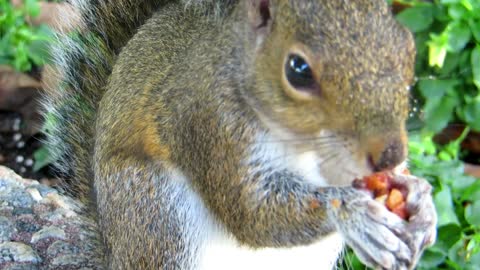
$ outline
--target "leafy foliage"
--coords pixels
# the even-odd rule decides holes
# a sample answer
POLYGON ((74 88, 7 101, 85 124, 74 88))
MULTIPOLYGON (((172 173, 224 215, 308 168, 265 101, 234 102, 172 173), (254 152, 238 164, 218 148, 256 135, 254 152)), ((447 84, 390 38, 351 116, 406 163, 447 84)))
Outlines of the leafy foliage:
POLYGON ((48 51, 47 47, 52 35, 51 31, 48 27, 43 25, 38 27, 34 27, 28 24, 26 18, 38 16, 40 11, 38 0, 25 0, 23 5, 19 8, 14 7, 8 0, 0 0, 0 64, 5 64, 10 65, 20 71, 30 71, 33 65, 42 66, 48 58, 48 51))
POLYGON ((464 174, 463 162, 459 161, 462 155, 460 144, 470 129, 480 131, 480 0, 436 0, 431 2, 410 1, 411 7, 398 15, 398 20, 414 31, 418 53, 416 71, 419 81, 415 88, 416 97, 420 99, 423 105, 423 112, 420 116, 425 124, 421 132, 411 133, 409 146, 410 154, 410 166, 413 173, 430 181, 434 189, 434 200, 438 215, 438 235, 436 244, 425 252, 418 269, 480 269, 480 180, 464 174), (441 147, 432 142, 432 136, 442 130, 447 124, 454 122, 464 123, 467 127, 458 139, 441 147))
MULTIPOLYGON (((39 0, 24 0, 22 5, 18 7, 13 5, 9 0, 0 0, 0 65, 9 65, 13 67, 18 71, 27 72, 31 71, 33 67, 41 67, 49 60, 49 52, 48 48, 53 39, 53 33, 51 29, 45 25, 35 26, 29 24, 28 18, 36 18, 40 13, 40 7, 39 0)), ((52 157, 48 152, 44 146, 35 152, 35 160, 34 171, 38 171, 52 162, 52 157)))
POLYGON ((439 132, 450 122, 464 122, 474 130, 480 131, 480 77, 480 0, 436 0, 432 2, 407 1, 412 7, 404 11, 397 16, 398 20, 408 27, 415 35, 418 53, 416 71, 419 82, 416 87, 417 95, 423 102, 424 118, 426 129, 432 132, 439 132))
POLYGON ((410 145, 410 166, 415 175, 426 178, 434 186, 434 201, 438 215, 438 235, 436 244, 426 251, 419 265, 419 269, 480 269, 480 180, 464 175, 463 162, 459 161, 458 156, 460 152, 460 143, 469 130, 467 128, 460 138, 443 147, 436 146, 428 136, 412 135, 410 145))
MULTIPOLYGON (((480 130, 480 0, 435 0, 433 1, 399 1, 411 7, 398 14, 397 19, 414 33, 417 49, 416 75, 419 81, 414 88, 414 97, 421 105, 420 115, 411 121, 416 124, 422 123, 421 131, 411 131, 409 141, 409 165, 412 173, 428 180, 434 188, 433 197, 439 219, 437 227, 438 234, 436 243, 424 253, 419 263, 418 269, 459 269, 473 270, 480 269, 480 180, 464 174, 464 164, 460 159, 462 155, 460 144, 470 130, 480 130), (433 141, 433 136, 452 122, 465 123, 467 127, 458 139, 444 146, 438 146, 433 141)), ((341 268, 354 269, 366 269, 353 254, 348 252, 341 268)))

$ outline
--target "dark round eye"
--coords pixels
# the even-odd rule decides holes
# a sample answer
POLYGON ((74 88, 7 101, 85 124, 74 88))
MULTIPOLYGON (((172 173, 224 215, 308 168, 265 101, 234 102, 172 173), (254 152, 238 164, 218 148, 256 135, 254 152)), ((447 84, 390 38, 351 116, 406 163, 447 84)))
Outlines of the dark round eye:
POLYGON ((313 86, 315 83, 310 66, 301 56, 297 55, 289 55, 286 64, 285 70, 287 79, 292 86, 296 88, 304 88, 313 86))

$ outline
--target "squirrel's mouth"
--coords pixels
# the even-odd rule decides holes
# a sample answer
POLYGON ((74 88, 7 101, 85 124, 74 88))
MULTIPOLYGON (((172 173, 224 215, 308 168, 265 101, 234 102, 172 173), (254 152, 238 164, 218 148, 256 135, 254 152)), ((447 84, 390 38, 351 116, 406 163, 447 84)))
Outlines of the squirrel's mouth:
POLYGON ((335 143, 331 143, 314 146, 309 147, 309 150, 298 153, 294 158, 288 159, 290 163, 296 171, 300 172, 308 182, 320 186, 347 186, 351 185, 354 179, 369 175, 374 171, 372 169, 366 161, 361 162, 357 155, 354 154, 355 149, 352 149, 352 144, 348 143, 335 143))
POLYGON ((350 156, 345 155, 340 159, 335 162, 328 163, 324 161, 320 158, 319 166, 319 170, 326 180, 327 183, 331 186, 347 186, 351 185, 356 178, 360 178, 364 176, 373 173, 371 169, 363 164, 361 164, 350 156))
POLYGON ((365 165, 360 165, 346 150, 344 155, 337 147, 335 154, 327 154, 323 155, 315 151, 311 151, 299 154, 295 158, 295 160, 291 159, 292 160, 291 164, 294 170, 302 174, 307 181, 315 185, 323 187, 326 186, 350 186, 355 179, 371 174, 373 172, 365 165))
MULTIPOLYGON (((330 186, 348 186, 352 184, 355 179, 359 179, 377 172, 368 162, 359 162, 351 156, 345 155, 331 162, 328 162, 328 156, 325 158, 319 157, 317 160, 319 174, 325 183, 330 186)), ((390 171, 395 174, 399 174, 407 169, 407 162, 405 159, 403 162, 391 169, 381 171, 390 171)))
MULTIPOLYGON (((317 165, 317 170, 324 184, 338 186, 350 185, 354 179, 363 177, 379 171, 389 171, 398 172, 403 171, 406 167, 406 158, 404 154, 400 155, 388 154, 394 152, 391 147, 386 147, 382 157, 375 159, 371 154, 371 149, 365 147, 363 143, 355 137, 348 136, 344 134, 340 134, 330 131, 322 131, 318 136, 318 143, 312 143, 312 148, 311 159, 314 159, 317 165), (388 162, 387 166, 382 162, 388 162)), ((381 145, 377 148, 383 149, 381 145)))

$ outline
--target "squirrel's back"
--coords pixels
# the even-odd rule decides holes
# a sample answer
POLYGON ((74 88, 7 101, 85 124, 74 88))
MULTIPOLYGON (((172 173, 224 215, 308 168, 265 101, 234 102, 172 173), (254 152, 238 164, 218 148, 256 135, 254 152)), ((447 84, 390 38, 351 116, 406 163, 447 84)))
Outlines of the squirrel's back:
MULTIPOLYGON (((58 39, 52 49, 53 63, 53 72, 56 78, 56 84, 51 86, 43 101, 47 120, 48 138, 47 142, 51 153, 56 161, 56 167, 61 175, 72 180, 67 189, 76 196, 83 198, 91 196, 92 174, 92 157, 95 120, 98 104, 104 94, 104 90, 116 59, 121 50, 133 36, 141 25, 159 8, 169 3, 177 2, 186 7, 195 7, 196 12, 220 16, 231 7, 236 0, 219 1, 215 0, 148 0, 144 1, 126 0, 115 1, 97 0, 69 0, 79 19, 72 33, 58 33, 58 39)), ((87 198, 86 203, 92 202, 87 198)))

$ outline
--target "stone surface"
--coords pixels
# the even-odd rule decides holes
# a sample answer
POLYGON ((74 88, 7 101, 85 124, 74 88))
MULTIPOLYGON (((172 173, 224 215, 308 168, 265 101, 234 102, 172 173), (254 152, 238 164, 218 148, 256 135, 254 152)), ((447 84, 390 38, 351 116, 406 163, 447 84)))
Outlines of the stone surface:
POLYGON ((16 229, 14 225, 13 226, 12 221, 7 218, 3 216, 0 216, 0 242, 4 241, 8 241, 11 237, 16 231, 16 229))
POLYGON ((72 254, 78 254, 79 252, 79 248, 74 245, 71 244, 62 240, 58 240, 51 244, 47 250, 47 255, 51 257, 55 257, 59 255, 72 254))
POLYGON ((44 228, 37 232, 32 235, 31 243, 36 243, 41 240, 48 238, 55 238, 65 240, 66 236, 65 232, 61 229, 57 227, 53 226, 49 226, 44 228))
POLYGON ((95 251, 96 236, 94 222, 82 216, 82 205, 76 201, 47 186, 42 185, 36 181, 23 179, 5 167, 0 166, 0 269, 11 270, 35 270, 52 269, 56 270, 85 269, 102 269, 100 253, 95 251))
POLYGON ((81 255, 62 255, 64 256, 59 256, 54 259, 51 263, 51 267, 60 267, 71 266, 80 265, 88 263, 88 257, 81 255))
POLYGON ((37 253, 29 246, 25 244, 18 242, 5 242, 0 244, 0 263, 7 262, 24 262, 29 263, 36 264, 41 262, 41 260, 37 253))
POLYGON ((20 263, 14 263, 16 264, 12 264, 4 268, 4 270, 37 270, 41 269, 37 266, 39 265, 20 263))

